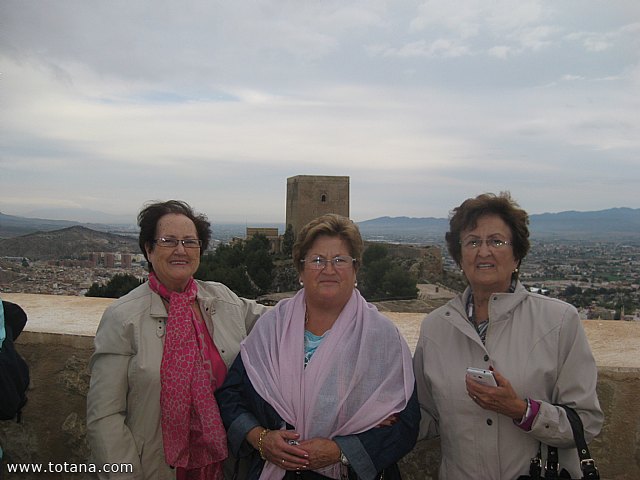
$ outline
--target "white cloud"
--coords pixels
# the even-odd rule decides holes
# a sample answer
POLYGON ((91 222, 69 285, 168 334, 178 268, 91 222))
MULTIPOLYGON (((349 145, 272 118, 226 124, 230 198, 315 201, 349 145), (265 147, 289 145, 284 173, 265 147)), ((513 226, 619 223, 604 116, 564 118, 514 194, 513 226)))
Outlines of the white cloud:
POLYGON ((611 31, 598 32, 590 31, 583 31, 573 32, 566 35, 567 40, 580 43, 587 51, 597 53, 606 51, 614 48, 622 44, 630 45, 633 48, 638 48, 640 44, 639 36, 640 32, 640 23, 637 22, 628 24, 611 31))
POLYGON ((379 46, 371 47, 370 52, 374 54, 380 54, 384 56, 411 57, 440 57, 447 58, 458 57, 469 54, 469 50, 466 46, 444 39, 438 39, 430 43, 423 40, 409 43, 397 48, 386 46, 387 47, 379 46))
POLYGON ((553 36, 558 30, 557 28, 546 26, 536 26, 538 27, 524 29, 519 33, 518 38, 519 43, 524 47, 536 51, 551 46, 553 43, 553 36))
POLYGON ((520 52, 512 47, 503 45, 500 45, 489 48, 488 53, 491 56, 502 59, 506 59, 520 52))
POLYGON ((462 2, 398 0, 300 2, 295 0, 246 2, 134 2, 89 2, 68 0, 51 5, 29 0, 7 0, 0 8, 5 23, 0 51, 0 125, 3 131, 3 148, 0 154, 0 211, 38 203, 83 206, 112 213, 133 213, 146 199, 185 198, 215 218, 283 220, 286 177, 301 174, 350 175, 352 188, 352 213, 359 220, 384 215, 443 216, 463 199, 482 191, 510 189, 516 198, 531 199, 551 212, 583 205, 621 206, 636 198, 636 187, 627 186, 640 175, 633 163, 640 151, 638 34, 640 18, 612 4, 594 4, 588 13, 576 2, 466 0, 462 2), (605 183, 607 195, 590 196, 587 188, 605 183), (566 178, 576 178, 581 188, 567 186, 566 178))
POLYGON ((514 36, 516 32, 538 26, 550 13, 549 7, 543 7, 540 1, 534 0, 529 0, 514 2, 507 0, 488 2, 480 0, 467 0, 452 2, 445 0, 427 0, 420 5, 417 16, 411 21, 411 30, 415 32, 428 30, 432 28, 441 29, 447 32, 453 37, 463 40, 471 41, 482 34, 495 38, 514 36))

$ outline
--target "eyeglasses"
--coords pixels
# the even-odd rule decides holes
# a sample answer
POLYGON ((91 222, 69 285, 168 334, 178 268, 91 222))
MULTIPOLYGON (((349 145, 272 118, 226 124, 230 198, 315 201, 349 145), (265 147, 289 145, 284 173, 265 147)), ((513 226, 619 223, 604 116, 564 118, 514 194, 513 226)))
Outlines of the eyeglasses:
POLYGON ((513 245, 512 241, 503 240, 499 238, 479 239, 481 238, 469 238, 459 243, 463 246, 462 247, 468 250, 474 250, 479 249, 484 242, 488 248, 497 250, 502 248, 508 245, 513 245))
POLYGON ((161 247, 170 248, 176 248, 180 242, 185 249, 188 248, 201 248, 202 244, 202 241, 198 239, 181 239, 160 237, 152 242, 161 247))
POLYGON ((331 259, 327 259, 320 256, 316 256, 305 259, 300 260, 300 262, 306 265, 309 269, 316 270, 323 270, 330 262, 336 270, 341 270, 346 269, 354 265, 358 261, 350 256, 345 255, 343 256, 337 256, 331 259))

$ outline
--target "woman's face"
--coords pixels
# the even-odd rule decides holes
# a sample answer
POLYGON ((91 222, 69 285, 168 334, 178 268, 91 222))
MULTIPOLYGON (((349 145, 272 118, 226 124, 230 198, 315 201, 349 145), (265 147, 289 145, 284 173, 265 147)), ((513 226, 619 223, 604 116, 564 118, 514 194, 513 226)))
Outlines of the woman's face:
POLYGON ((479 218, 475 228, 461 231, 461 267, 473 291, 489 293, 504 292, 508 290, 511 280, 512 272, 518 267, 518 262, 514 257, 512 244, 504 244, 498 248, 488 245, 487 240, 501 240, 505 242, 512 242, 512 233, 508 225, 498 215, 490 214, 479 218), (472 248, 469 244, 469 240, 478 240, 479 246, 472 248))
MULTIPOLYGON (((187 248, 179 241, 177 247, 165 247, 157 245, 146 245, 147 256, 152 264, 155 273, 159 281, 171 291, 183 291, 190 279, 198 268, 200 261, 200 248, 187 248)), ((186 216, 181 214, 166 214, 159 219, 156 228, 156 238, 172 238, 180 240, 189 239, 199 239, 194 222, 186 216)))
MULTIPOLYGON (((308 301, 320 303, 342 308, 347 302, 351 296, 355 285, 356 277, 356 271, 352 261, 344 268, 336 268, 332 262, 328 262, 323 269, 316 270, 311 268, 307 262, 300 274, 300 278, 304 282, 305 294, 308 301)), ((308 260, 318 257, 330 260, 338 256, 351 256, 348 245, 340 236, 319 235, 309 249, 304 258, 308 260)))

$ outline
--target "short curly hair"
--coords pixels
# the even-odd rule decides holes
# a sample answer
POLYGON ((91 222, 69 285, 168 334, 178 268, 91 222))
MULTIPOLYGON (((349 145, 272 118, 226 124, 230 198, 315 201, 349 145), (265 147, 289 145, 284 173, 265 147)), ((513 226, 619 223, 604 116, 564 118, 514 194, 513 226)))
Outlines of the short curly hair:
POLYGON ((178 200, 170 200, 162 202, 155 202, 147 204, 138 215, 138 226, 140 227, 139 240, 139 246, 148 264, 149 271, 153 273, 153 266, 147 255, 146 246, 149 245, 150 250, 153 250, 155 244, 153 242, 156 237, 156 230, 158 221, 165 215, 170 214, 180 214, 185 216, 192 220, 196 228, 198 239, 202 241, 202 246, 200 250, 200 256, 207 249, 211 238, 210 223, 205 215, 196 213, 186 202, 178 200))
POLYGON ((481 194, 474 198, 468 198, 459 206, 453 209, 450 215, 449 225, 450 229, 445 236, 449 253, 459 266, 462 258, 460 239, 461 233, 465 230, 476 228, 479 218, 488 215, 497 215, 505 222, 511 231, 513 253, 519 265, 530 249, 529 232, 528 226, 529 222, 529 217, 526 211, 520 208, 517 202, 513 200, 509 192, 502 192, 498 195, 487 193, 481 194))
POLYGON ((346 217, 335 214, 325 214, 312 220, 303 227, 298 234, 293 249, 293 259, 295 267, 299 273, 304 269, 304 265, 301 261, 306 255, 317 238, 322 235, 333 237, 337 236, 344 240, 348 246, 350 255, 356 260, 354 266, 356 270, 359 268, 364 245, 358 226, 353 221, 346 217))

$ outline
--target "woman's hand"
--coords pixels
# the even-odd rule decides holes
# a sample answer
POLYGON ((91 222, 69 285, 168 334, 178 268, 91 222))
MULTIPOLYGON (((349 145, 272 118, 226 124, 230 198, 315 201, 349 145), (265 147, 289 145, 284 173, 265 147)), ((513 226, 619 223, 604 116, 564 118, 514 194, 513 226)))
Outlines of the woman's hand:
POLYGON ((397 414, 393 414, 388 417, 379 423, 376 427, 377 428, 389 426, 393 426, 394 424, 398 422, 398 416, 397 414))
POLYGON ((465 380, 467 392, 473 401, 483 409, 493 411, 506 416, 515 420, 520 421, 526 413, 527 407, 526 401, 518 397, 516 393, 508 380, 494 369, 493 373, 498 385, 497 387, 488 386, 481 384, 468 375, 466 376, 465 380))
MULTIPOLYGON (((302 470, 307 469, 310 462, 308 461, 309 454, 305 449, 297 445, 299 434, 291 430, 270 430, 262 436, 261 449, 266 460, 277 465, 282 468, 288 470, 302 470)), ((260 427, 256 427, 247 434, 247 441, 258 451, 258 442, 260 435, 264 428, 260 427)))
POLYGON ((324 438, 314 438, 300 443, 300 447, 309 453, 308 460, 309 458, 308 469, 315 470, 330 465, 334 464, 340 461, 340 448, 335 441, 324 438))

